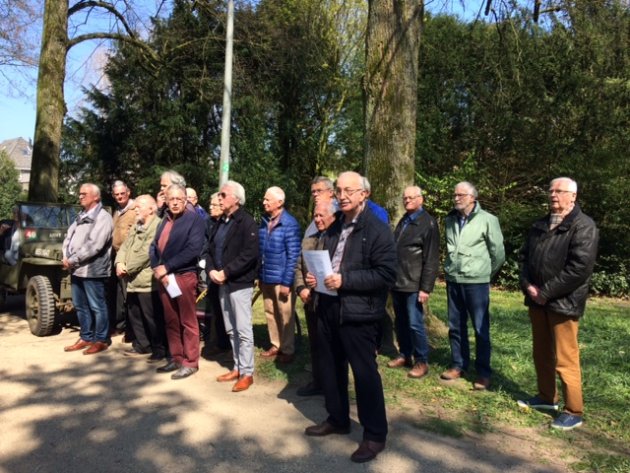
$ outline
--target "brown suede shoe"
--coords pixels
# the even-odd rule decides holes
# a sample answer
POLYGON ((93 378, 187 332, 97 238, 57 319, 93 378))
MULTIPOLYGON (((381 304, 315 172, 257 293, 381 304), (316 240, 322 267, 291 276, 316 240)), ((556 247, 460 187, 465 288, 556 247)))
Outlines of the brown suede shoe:
POLYGON ((359 445, 358 449, 351 455, 351 460, 356 463, 362 463, 370 461, 374 459, 380 452, 384 450, 385 446, 385 442, 378 442, 367 440, 363 440, 359 445))
POLYGON ((239 372, 236 370, 234 370, 219 376, 216 379, 217 382, 226 382, 233 381, 239 378, 239 372))
POLYGON ((83 349, 91 346, 93 342, 83 341, 85 340, 79 339, 72 345, 66 346, 65 345, 64 350, 65 352, 69 352, 81 350, 83 349))
POLYGON ((253 376, 249 375, 244 375, 240 377, 240 378, 234 385, 232 389, 233 392, 239 392, 247 390, 250 386, 254 383, 253 376))
POLYGON ((261 356, 265 358, 271 358, 276 356, 279 352, 279 351, 278 347, 272 346, 271 348, 261 353, 261 356))
POLYGON ((85 355, 90 355, 98 353, 107 350, 109 346, 107 343, 101 342, 94 342, 93 344, 82 353, 85 355))
POLYGON ((388 368, 394 368, 411 367, 412 363, 411 359, 407 358, 403 356, 399 356, 387 363, 388 368))
POLYGON ((481 391, 486 390, 489 388, 490 384, 490 379, 488 378, 482 377, 478 377, 473 384, 473 389, 476 390, 481 391))
POLYGON ((425 363, 421 362, 417 362, 412 369, 408 372, 407 376, 410 378, 418 379, 422 378, 428 374, 429 370, 428 365, 425 363))
POLYGON ((441 379, 449 381, 455 380, 461 378, 464 374, 462 370, 458 368, 450 368, 442 373, 440 376, 441 379))

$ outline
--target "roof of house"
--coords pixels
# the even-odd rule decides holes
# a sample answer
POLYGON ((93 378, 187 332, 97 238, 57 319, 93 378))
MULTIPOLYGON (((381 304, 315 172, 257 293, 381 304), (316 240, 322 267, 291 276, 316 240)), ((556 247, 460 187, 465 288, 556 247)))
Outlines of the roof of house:
POLYGON ((19 137, 19 138, 10 139, 0 142, 0 150, 5 150, 14 163, 17 169, 20 170, 25 169, 30 170, 33 150, 31 143, 23 138, 19 137))

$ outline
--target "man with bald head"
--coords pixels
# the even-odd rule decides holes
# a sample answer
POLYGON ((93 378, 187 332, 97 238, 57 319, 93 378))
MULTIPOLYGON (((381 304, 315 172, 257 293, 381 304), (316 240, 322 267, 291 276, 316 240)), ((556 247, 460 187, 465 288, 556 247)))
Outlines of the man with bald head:
POLYGON ((260 254, 259 277, 271 347, 265 351, 260 355, 267 358, 274 358, 281 363, 290 363, 294 360, 295 344, 295 295, 293 288, 296 264, 301 248, 301 229, 296 219, 284 209, 285 193, 281 188, 274 186, 266 190, 263 201, 263 206, 267 215, 262 218, 259 230, 259 240, 260 254))
POLYGON ((107 350, 110 344, 108 315, 106 297, 106 283, 111 273, 111 252, 113 225, 111 215, 102 207, 100 189, 95 184, 87 183, 80 185, 79 200, 82 210, 68 229, 62 248, 63 259, 62 266, 71 273, 72 298, 80 326, 80 337, 74 344, 63 348, 67 352, 82 350, 84 354, 89 355, 107 350))
MULTIPOLYGON (((372 460, 384 449, 388 430, 382 383, 376 361, 377 339, 380 321, 384 314, 388 290, 396 279, 396 252, 392 234, 388 226, 372 213, 366 203, 367 194, 362 176, 354 172, 344 172, 338 177, 335 190, 342 216, 334 222, 323 237, 323 247, 331 254, 332 274, 326 276, 323 282, 327 290, 336 291, 336 295, 320 293, 317 297, 318 341, 322 371, 322 384, 328 416, 322 423, 305 428, 305 434, 311 436, 326 436, 332 434, 348 434, 350 430, 348 383, 348 363, 353 371, 359 420, 364 429, 362 441, 351 457, 351 461, 360 463, 372 460)), ((315 276, 308 272, 306 282, 312 290, 318 284, 315 276)))
POLYGON ((439 230, 435 220, 423 207, 424 199, 421 189, 417 186, 409 186, 404 190, 402 198, 406 213, 396 227, 394 234, 397 249, 398 263, 397 279, 392 291, 392 297, 395 314, 395 324, 400 353, 398 357, 388 363, 389 368, 412 367, 407 377, 419 379, 428 374, 429 345, 424 321, 423 304, 427 302, 432 291, 439 267, 439 230))
POLYGON ((538 394, 527 400, 518 400, 519 406, 554 411, 558 410, 558 399, 556 374, 560 377, 564 404, 563 412, 552 422, 551 427, 562 430, 570 430, 583 424, 583 402, 578 337, 579 318, 583 315, 596 256, 598 241, 598 231, 594 222, 584 213, 576 202, 577 182, 567 177, 560 177, 551 181, 549 188, 549 214, 533 224, 521 253, 522 266, 520 280, 532 327, 534 365, 536 370, 538 385, 538 394))

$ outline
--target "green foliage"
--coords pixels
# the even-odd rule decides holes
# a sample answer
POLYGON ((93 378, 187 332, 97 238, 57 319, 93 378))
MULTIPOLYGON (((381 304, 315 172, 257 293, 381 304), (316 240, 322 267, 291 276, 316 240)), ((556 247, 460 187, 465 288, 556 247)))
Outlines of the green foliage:
POLYGON ((12 209, 15 203, 19 198, 22 191, 19 181, 19 174, 13 162, 4 150, 0 150, 0 219, 13 219, 12 209))

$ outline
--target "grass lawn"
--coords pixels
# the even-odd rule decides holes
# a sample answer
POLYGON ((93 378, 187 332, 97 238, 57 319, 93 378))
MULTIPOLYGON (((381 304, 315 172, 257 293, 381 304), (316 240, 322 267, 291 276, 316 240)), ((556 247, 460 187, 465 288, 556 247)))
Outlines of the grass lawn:
MULTIPOLYGON (((443 383, 438 375, 449 366, 450 352, 446 331, 446 298, 444 285, 438 285, 430 300, 430 309, 434 316, 429 322, 431 350, 429 376, 420 381, 407 379, 405 370, 392 370, 385 366, 390 357, 382 356, 378 358, 388 406, 411 410, 418 413, 417 427, 446 435, 458 437, 470 432, 488 432, 501 425, 540 427, 543 434, 564 442, 580 461, 572 465, 576 471, 613 473, 630 472, 630 302, 609 299, 591 299, 587 304, 587 312, 581 321, 579 335, 585 404, 585 425, 571 432, 557 432, 545 428, 552 418, 547 414, 518 410, 515 400, 535 394, 536 385, 531 353, 530 323, 520 293, 493 290, 491 294, 491 331, 493 347, 492 365, 494 370, 491 389, 487 392, 472 392, 470 382, 443 383)), ((310 374, 303 369, 309 361, 305 324, 301 307, 298 313, 302 323, 302 335, 298 342, 298 358, 290 366, 281 366, 257 357, 257 374, 273 379, 285 380, 296 387, 309 380, 310 374)), ((261 300, 255 303, 254 333, 257 348, 268 349, 268 338, 261 300)), ((471 331, 471 350, 474 354, 474 338, 471 331)), ((468 381, 475 379, 472 372, 468 381)))

